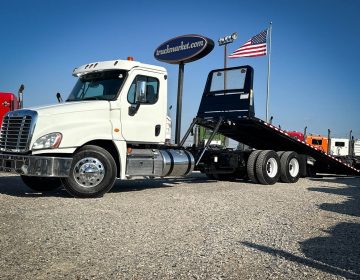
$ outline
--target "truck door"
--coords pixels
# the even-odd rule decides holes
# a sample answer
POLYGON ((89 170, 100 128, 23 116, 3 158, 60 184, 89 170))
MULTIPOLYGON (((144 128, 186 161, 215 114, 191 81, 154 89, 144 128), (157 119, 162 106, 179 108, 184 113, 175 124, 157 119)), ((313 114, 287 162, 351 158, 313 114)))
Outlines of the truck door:
POLYGON ((166 106, 164 103, 166 99, 165 95, 160 85, 160 80, 162 76, 150 75, 137 75, 132 81, 132 82, 127 93, 122 96, 122 102, 129 105, 126 107, 122 107, 121 114, 121 119, 122 135, 126 141, 136 143, 161 143, 165 142, 166 122, 166 106))

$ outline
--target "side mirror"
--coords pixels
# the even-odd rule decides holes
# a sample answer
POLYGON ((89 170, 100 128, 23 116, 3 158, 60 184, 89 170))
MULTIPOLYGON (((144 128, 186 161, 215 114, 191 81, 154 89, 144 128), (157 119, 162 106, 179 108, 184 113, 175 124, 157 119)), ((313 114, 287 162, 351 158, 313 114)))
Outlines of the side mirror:
POLYGON ((136 82, 135 102, 135 104, 132 104, 129 108, 129 114, 130 116, 134 116, 137 112, 139 110, 141 102, 142 103, 146 103, 146 81, 140 80, 136 82))
POLYGON ((146 102, 146 81, 137 81, 136 87, 136 91, 135 100, 137 102, 146 102))

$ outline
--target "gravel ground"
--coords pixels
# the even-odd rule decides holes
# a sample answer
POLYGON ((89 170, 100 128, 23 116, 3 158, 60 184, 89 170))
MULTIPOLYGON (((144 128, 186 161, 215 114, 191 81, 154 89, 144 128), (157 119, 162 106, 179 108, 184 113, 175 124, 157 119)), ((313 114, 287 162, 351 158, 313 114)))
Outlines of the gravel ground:
POLYGON ((311 179, 302 179, 296 184, 277 184, 273 186, 263 186, 239 181, 235 182, 208 181, 199 173, 190 178, 118 181, 112 190, 101 199, 71 199, 63 189, 49 194, 33 193, 21 181, 20 177, 1 174, 0 182, 0 279, 222 279, 360 279, 360 178, 330 177, 311 179))

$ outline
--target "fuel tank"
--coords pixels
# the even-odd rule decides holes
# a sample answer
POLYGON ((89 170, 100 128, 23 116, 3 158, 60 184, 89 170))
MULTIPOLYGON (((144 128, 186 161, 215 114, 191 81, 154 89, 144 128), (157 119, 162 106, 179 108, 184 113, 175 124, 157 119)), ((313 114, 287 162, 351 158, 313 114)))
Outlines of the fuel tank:
POLYGON ((127 157, 126 176, 152 176, 156 177, 179 176, 185 176, 189 174, 193 171, 195 163, 193 155, 189 152, 185 150, 181 149, 133 149, 128 153, 127 157))

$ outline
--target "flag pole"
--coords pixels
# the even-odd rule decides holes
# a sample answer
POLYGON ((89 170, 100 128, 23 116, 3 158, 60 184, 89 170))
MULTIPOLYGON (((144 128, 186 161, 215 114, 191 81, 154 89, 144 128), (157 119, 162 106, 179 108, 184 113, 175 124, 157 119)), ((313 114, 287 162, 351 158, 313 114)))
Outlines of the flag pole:
POLYGON ((272 26, 272 22, 270 22, 270 25, 268 29, 269 46, 268 51, 268 68, 267 83, 267 87, 266 104, 266 122, 269 122, 269 103, 270 85, 270 67, 271 49, 271 40, 272 26))

